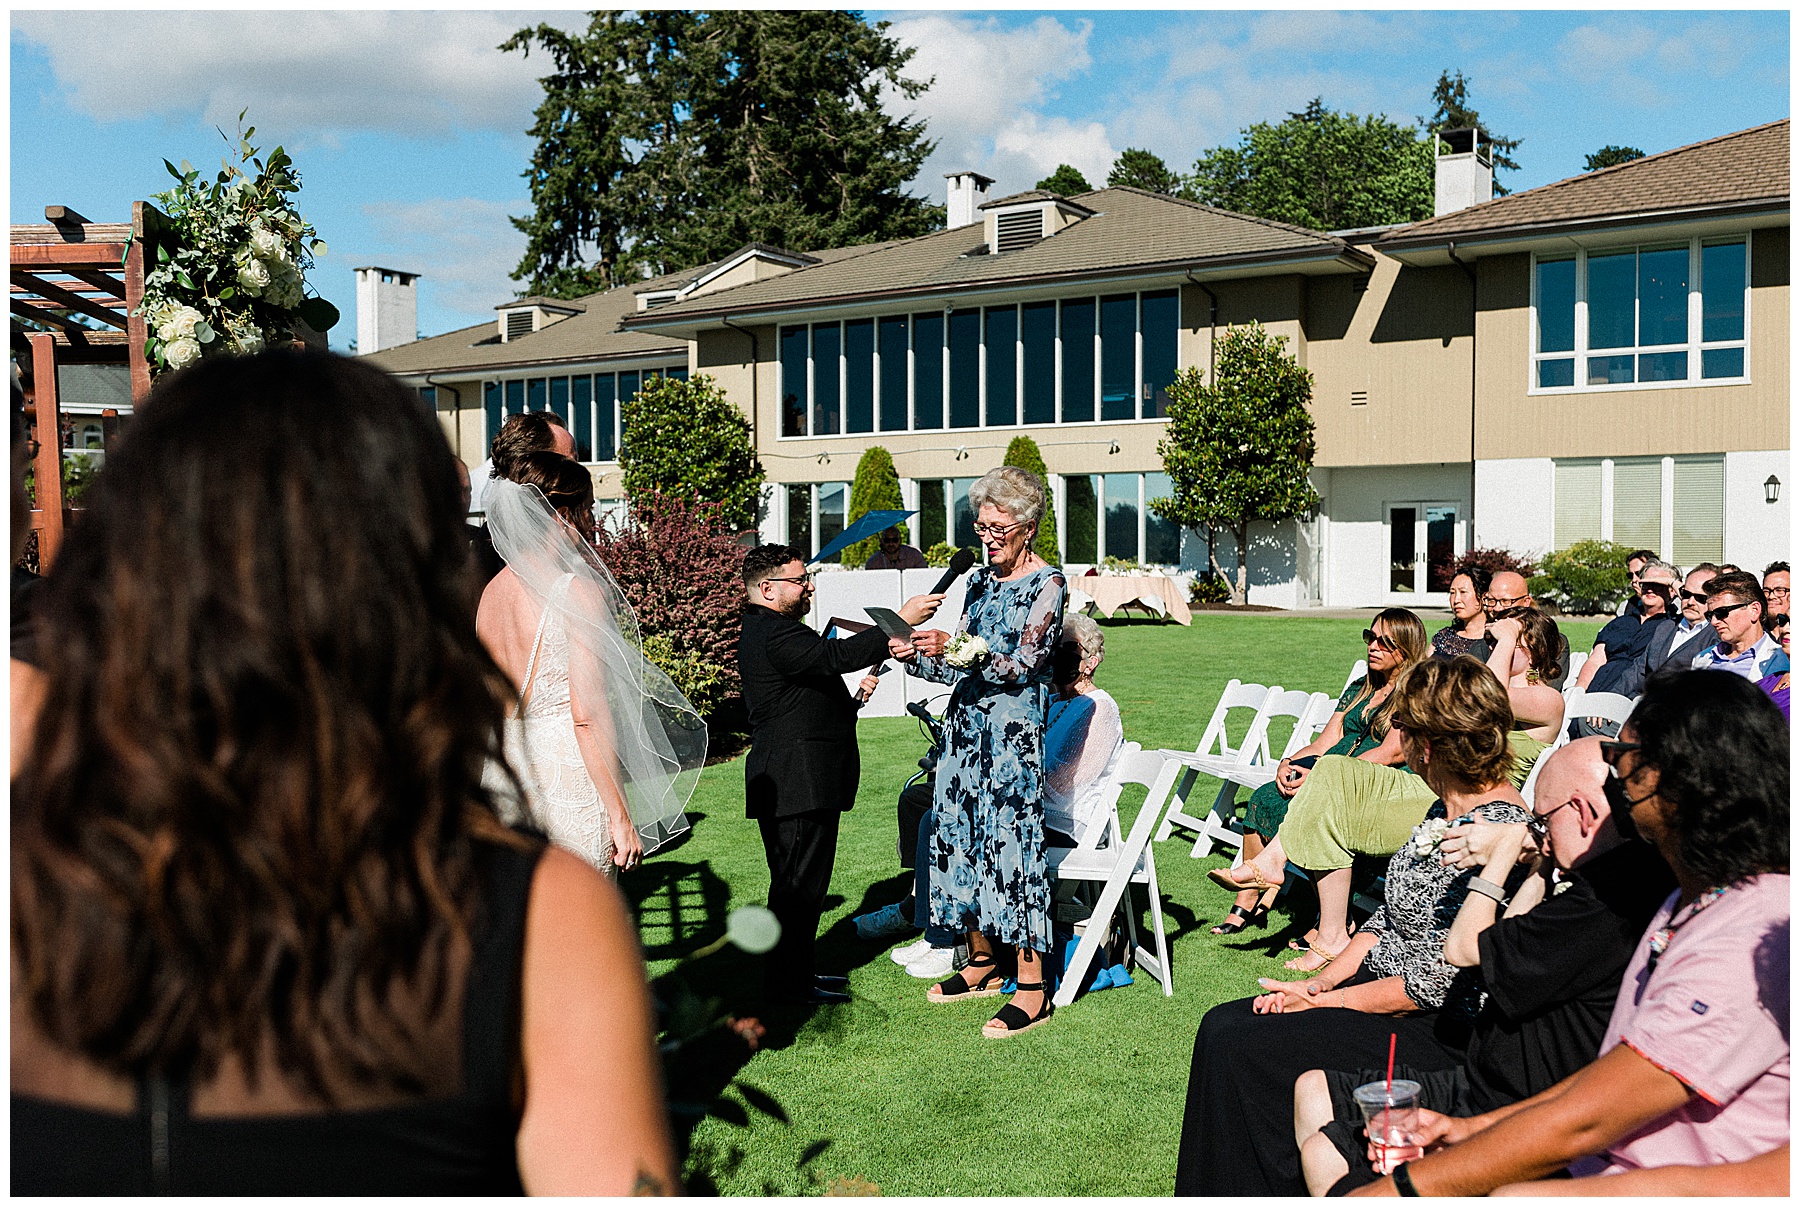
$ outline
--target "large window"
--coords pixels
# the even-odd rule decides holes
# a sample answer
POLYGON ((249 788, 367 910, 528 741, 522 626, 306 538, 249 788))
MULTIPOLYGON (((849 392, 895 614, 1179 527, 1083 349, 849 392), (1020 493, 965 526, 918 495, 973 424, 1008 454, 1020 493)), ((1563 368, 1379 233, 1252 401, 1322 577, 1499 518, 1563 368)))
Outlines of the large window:
POLYGON ((1161 418, 1167 414, 1167 390, 1179 367, 1179 293, 1172 289, 897 316, 783 327, 777 339, 781 382, 781 434, 785 437, 810 437, 883 431, 960 429, 1161 418))
POLYGON ((1154 514, 1148 506, 1153 499, 1170 497, 1173 488, 1166 473, 1063 475, 1063 503, 1059 516, 1062 526, 1062 546, 1065 563, 1094 564, 1109 556, 1132 560, 1141 564, 1178 565, 1180 560, 1180 532, 1176 525, 1154 514))
POLYGON ((576 460, 589 463, 614 461, 624 436, 622 428, 622 406, 637 395, 641 383, 662 376, 686 381, 687 369, 683 365, 615 373, 582 374, 489 381, 483 383, 484 446, 494 439, 506 415, 535 411, 551 411, 561 418, 574 439, 576 460))
POLYGON ((1534 263, 1531 386, 1534 391, 1584 390, 1743 381, 1747 375, 1748 235, 1580 251, 1570 255, 1537 257, 1534 263))
POLYGON ((1723 558, 1724 495, 1723 456, 1716 455, 1558 460, 1554 463, 1554 548, 1562 549, 1585 538, 1656 550, 1661 558, 1683 567, 1723 558))
POLYGON ((845 528, 850 485, 844 481, 812 484, 790 484, 786 485, 787 507, 787 544, 803 551, 810 557, 841 534, 845 528))

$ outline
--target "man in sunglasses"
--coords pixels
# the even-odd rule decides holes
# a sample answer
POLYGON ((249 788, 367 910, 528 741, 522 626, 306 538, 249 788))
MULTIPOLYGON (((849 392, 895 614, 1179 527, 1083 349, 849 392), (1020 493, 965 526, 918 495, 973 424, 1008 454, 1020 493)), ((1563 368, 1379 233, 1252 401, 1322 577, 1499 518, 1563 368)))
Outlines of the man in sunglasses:
MULTIPOLYGON (((1678 580, 1674 567, 1654 557, 1645 564, 1637 578, 1637 612, 1624 614, 1606 624, 1597 636, 1591 653, 1578 675, 1577 683, 1587 691, 1615 693, 1633 698, 1639 695, 1648 672, 1648 655, 1667 629, 1672 629, 1678 580)), ((1577 736, 1590 736, 1590 728, 1582 718, 1578 723, 1577 736)), ((1616 732, 1616 725, 1605 733, 1610 737, 1616 732)))
POLYGON ((1788 669, 1786 656, 1774 639, 1765 632, 1763 621, 1766 609, 1766 599, 1755 575, 1740 572, 1721 575, 1708 582, 1705 614, 1716 636, 1716 643, 1694 659, 1693 669, 1727 671, 1754 682, 1771 674, 1788 669))
POLYGON ((1663 631, 1651 645, 1646 662, 1648 672, 1653 674, 1662 669, 1691 669, 1694 659, 1718 640, 1705 616, 1705 585, 1721 572, 1715 564, 1704 562, 1693 567, 1678 585, 1675 598, 1674 626, 1663 631))

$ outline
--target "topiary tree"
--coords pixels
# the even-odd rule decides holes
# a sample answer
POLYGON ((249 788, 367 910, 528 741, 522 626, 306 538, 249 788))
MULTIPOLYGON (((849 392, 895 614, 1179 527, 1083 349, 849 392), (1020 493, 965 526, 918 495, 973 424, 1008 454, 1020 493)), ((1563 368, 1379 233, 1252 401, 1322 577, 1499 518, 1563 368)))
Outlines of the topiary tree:
POLYGON ((1052 565, 1061 565, 1053 498, 1049 482, 1049 476, 1037 444, 1031 437, 1020 435, 1011 441, 1001 464, 1026 469, 1038 477, 1045 490, 1044 513, 1040 520, 1033 550, 1046 562, 1052 565))
MULTIPOLYGON (((852 485, 847 520, 851 523, 872 511, 904 509, 899 480, 890 454, 882 446, 870 446, 859 460, 852 485)), ((846 567, 860 569, 879 549, 879 533, 844 548, 838 560, 846 567)), ((903 522, 898 525, 903 543, 908 539, 908 526, 903 522)))
POLYGON ((1319 498, 1308 477, 1314 448, 1313 423, 1307 409, 1312 393, 1312 375, 1285 352, 1285 341, 1254 323, 1233 329, 1219 340, 1215 380, 1209 385, 1196 367, 1184 370, 1169 388, 1168 428, 1157 448, 1173 487, 1173 496, 1150 501, 1154 513, 1209 538, 1209 560, 1214 574, 1225 577, 1212 549, 1210 531, 1221 527, 1235 534, 1237 563, 1231 602, 1242 606, 1247 600, 1248 533, 1251 522, 1292 519, 1318 506, 1319 498))
POLYGON ((650 380, 622 409, 623 444, 619 451, 624 491, 635 511, 646 511, 657 495, 718 505, 722 519, 738 531, 754 528, 765 471, 753 447, 749 421, 707 375, 684 381, 663 377, 650 380))

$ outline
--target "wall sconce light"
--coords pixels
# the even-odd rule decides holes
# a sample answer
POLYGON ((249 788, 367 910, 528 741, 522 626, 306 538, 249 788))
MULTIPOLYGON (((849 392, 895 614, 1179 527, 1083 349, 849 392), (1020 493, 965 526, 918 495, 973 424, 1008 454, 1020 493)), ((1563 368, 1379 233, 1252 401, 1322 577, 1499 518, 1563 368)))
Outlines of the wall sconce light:
POLYGON ((959 461, 968 459, 969 454, 966 446, 960 446, 955 449, 953 460, 959 461))
POLYGON ((1108 455, 1118 454, 1120 451, 1120 447, 1116 440, 1111 442, 1108 451, 1108 455))
POLYGON ((1766 503, 1773 504, 1778 503, 1782 482, 1772 473, 1764 482, 1765 496, 1766 503))
POLYGON ((816 458, 817 463, 821 465, 828 465, 830 462, 830 456, 828 452, 821 451, 816 458))

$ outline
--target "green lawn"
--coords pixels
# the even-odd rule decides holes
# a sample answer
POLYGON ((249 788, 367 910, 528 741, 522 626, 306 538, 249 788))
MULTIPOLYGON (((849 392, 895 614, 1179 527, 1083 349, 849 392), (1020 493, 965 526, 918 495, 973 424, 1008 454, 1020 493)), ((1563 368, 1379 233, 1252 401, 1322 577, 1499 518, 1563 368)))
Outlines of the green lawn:
MULTIPOLYGON (((858 941, 850 917, 901 898, 907 883, 895 860, 895 796, 925 745, 913 720, 870 719, 861 725, 863 772, 857 808, 845 818, 820 946, 820 969, 848 971, 854 1002, 795 1017, 763 1010, 758 962, 731 947, 683 967, 669 978, 769 1025, 768 1040, 692 1132, 687 1172, 697 1191, 712 1185, 727 1194, 816 1194, 841 1183, 871 1182, 885 1195, 1157 1195, 1171 1193, 1192 1040, 1207 1008, 1253 991, 1258 975, 1290 976, 1276 957, 1300 922, 1278 909, 1270 928, 1223 940, 1205 933, 1229 908, 1230 897, 1203 877, 1224 855, 1194 860, 1185 836, 1154 846, 1170 932, 1175 996, 1165 1000, 1155 979, 1140 971, 1134 985, 1082 997, 1045 1026, 1010 1041, 987 1041, 979 1031, 1000 1000, 931 1006, 923 998, 927 983, 909 977, 886 957, 887 947, 858 941)), ((1107 624, 1108 655, 1097 679, 1121 704, 1127 738, 1148 747, 1194 747, 1225 683, 1232 677, 1336 694, 1360 651, 1361 620, 1197 613, 1192 628, 1127 621, 1107 624)), ((692 804, 693 832, 628 878, 653 976, 671 972, 680 958, 717 939, 731 907, 763 901, 768 878, 756 826, 743 817, 742 766, 737 760, 707 769, 692 804)), ((713 1081, 672 1086, 673 1099, 705 1101, 733 1070, 721 1059, 710 1062, 713 1081)), ((1574 650, 1590 646, 1597 623, 1564 624, 1574 650)), ((1201 783, 1194 799, 1209 802, 1216 787, 1201 783)), ((1127 798, 1125 826, 1142 795, 1127 798)))

